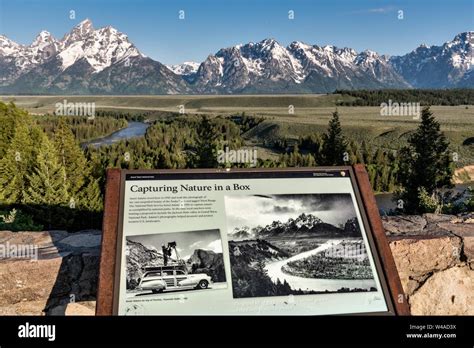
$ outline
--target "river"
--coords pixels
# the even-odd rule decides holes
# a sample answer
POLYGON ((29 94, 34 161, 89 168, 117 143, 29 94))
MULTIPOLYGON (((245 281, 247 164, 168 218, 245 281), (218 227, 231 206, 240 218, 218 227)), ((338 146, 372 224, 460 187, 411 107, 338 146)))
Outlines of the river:
MULTIPOLYGON (((384 212, 388 212, 391 210, 395 210, 396 208, 396 204, 393 200, 394 194, 392 193, 377 193, 379 194, 375 194, 377 205, 382 214, 382 216, 384 212)), ((452 189, 455 194, 460 193, 467 189, 470 186, 474 186, 473 183, 468 183, 464 184, 456 184, 454 188, 452 189)))
POLYGON ((103 145, 110 145, 119 141, 139 137, 145 135, 147 129, 150 125, 146 123, 133 121, 129 121, 127 127, 123 129, 117 131, 107 136, 101 138, 97 138, 83 143, 80 145, 84 148, 88 146, 99 147, 103 145))
POLYGON ((286 281, 292 289, 296 290, 300 289, 306 291, 336 291, 342 288, 354 288, 369 289, 376 286, 374 279, 353 279, 349 280, 343 279, 324 279, 299 277, 286 274, 282 270, 282 266, 292 261, 303 259, 321 252, 329 248, 342 242, 342 240, 330 240, 323 244, 317 248, 295 255, 287 259, 268 263, 265 267, 269 277, 275 282, 280 278, 280 282, 286 281))

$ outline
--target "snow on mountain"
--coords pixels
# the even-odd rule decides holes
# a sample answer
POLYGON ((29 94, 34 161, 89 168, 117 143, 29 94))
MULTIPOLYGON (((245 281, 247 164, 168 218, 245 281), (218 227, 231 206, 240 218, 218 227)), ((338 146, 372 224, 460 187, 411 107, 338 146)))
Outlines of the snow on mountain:
MULTIPOLYGON (((335 235, 340 235, 346 233, 345 230, 328 223, 326 223, 314 215, 302 213, 294 219, 290 218, 286 222, 274 221, 264 227, 258 227, 254 228, 254 238, 260 238, 284 236, 299 236, 322 235, 326 235, 330 234, 335 235)), ((236 236, 235 232, 232 237, 236 236)))
POLYGON ((44 63, 53 56, 54 56, 58 48, 58 41, 52 37, 50 33, 46 31, 41 31, 30 46, 21 45, 5 37, 0 35, 0 85, 7 85, 13 82, 19 77, 30 70, 34 67, 44 63))
POLYGON ((300 229, 303 227, 309 229, 313 228, 316 224, 319 224, 323 222, 322 220, 318 218, 311 214, 305 214, 303 213, 294 220, 294 223, 297 228, 300 229))
POLYGON ((72 29, 70 33, 66 34, 63 38, 62 41, 65 47, 75 43, 75 42, 80 41, 89 36, 94 32, 93 24, 92 24, 91 20, 87 19, 86 19, 82 21, 72 29))
POLYGON ((73 28, 71 32, 67 34, 59 41, 54 38, 49 32, 45 31, 40 32, 31 45, 27 46, 17 44, 3 36, 0 36, 0 55, 5 58, 14 59, 17 67, 24 71, 29 70, 36 65, 41 64, 57 55, 61 59, 63 71, 79 60, 83 58, 91 65, 95 72, 101 71, 105 68, 125 58, 142 55, 133 44, 129 42, 127 36, 111 27, 102 28, 95 31, 90 20, 86 19, 73 28))
POLYGON ((275 39, 266 39, 256 43, 252 42, 244 45, 239 45, 222 49, 215 54, 210 56, 201 65, 196 74, 195 83, 198 89, 214 89, 228 91, 238 91, 254 84, 264 84, 284 82, 290 81, 294 83, 298 83, 302 81, 301 70, 301 64, 282 46, 275 39), (211 79, 209 75, 213 75, 211 79))
POLYGON ((348 219, 343 225, 338 227, 334 225, 325 222, 312 214, 307 214, 303 213, 294 218, 289 218, 286 222, 279 221, 275 221, 263 227, 261 226, 250 228, 246 226, 234 229, 229 235, 229 239, 233 241, 254 240, 260 238, 268 238, 286 236, 313 236, 317 235, 360 236, 360 229, 357 218, 348 219))
POLYGON ((61 51, 59 55, 62 61, 62 70, 66 69, 80 59, 83 58, 90 64, 96 73, 101 71, 115 63, 127 58, 138 56, 143 56, 133 44, 129 42, 128 37, 114 28, 109 26, 95 30, 94 29, 90 20, 86 19, 77 25, 70 33, 65 36, 61 42, 61 51))
POLYGON ((44 30, 37 35, 37 36, 30 46, 30 48, 33 48, 39 50, 37 51, 41 51, 51 46, 57 47, 59 43, 58 42, 48 31, 44 30))
POLYGON ((2 35, 0 35, 0 56, 14 56, 19 55, 22 49, 22 46, 2 35))
POLYGON ((82 94, 99 93, 134 94, 138 93, 165 94, 190 93, 187 83, 179 76, 168 70, 164 65, 145 56, 129 41, 127 36, 110 26, 94 30, 91 20, 86 19, 76 26, 60 40, 56 40, 48 32, 42 31, 30 46, 19 45, 3 37, 0 38, 1 47, 0 56, 0 89, 9 93, 65 93, 82 94))
POLYGON ((194 62, 183 62, 182 64, 172 65, 167 65, 168 68, 173 72, 178 75, 190 75, 196 73, 200 65, 200 63, 194 62))
POLYGON ((343 67, 352 67, 352 66, 357 55, 354 50, 346 48, 340 49, 334 46, 329 46, 329 45, 322 47, 315 45, 313 46, 297 41, 290 44, 287 49, 296 59, 300 61, 303 69, 302 74, 305 79, 313 70, 318 70, 325 73, 329 76, 334 76, 345 69, 343 67))
POLYGON ((234 46, 219 50, 215 55, 209 56, 197 71, 193 83, 196 89, 202 93, 210 92, 239 93, 262 91, 296 91, 329 92, 338 88, 379 88, 388 87, 393 88, 410 87, 392 68, 387 58, 371 51, 365 51, 359 54, 350 48, 340 48, 333 46, 323 46, 311 45, 296 41, 291 43, 288 47, 284 47, 273 39, 266 39, 260 42, 234 46))
POLYGON ((16 67, 20 72, 27 70, 35 65, 44 63, 44 62, 55 54, 58 48, 58 41, 52 37, 50 33, 46 31, 42 31, 37 36, 30 46, 21 45, 12 41, 5 37, 0 35, 0 56, 6 61, 12 61, 16 67))
POLYGON ((454 39, 439 46, 422 45, 406 55, 390 57, 368 50, 359 53, 351 48, 339 48, 331 45, 321 46, 295 41, 285 47, 272 38, 224 48, 208 56, 203 63, 186 62, 182 64, 166 66, 145 56, 129 41, 128 37, 111 26, 95 29, 91 21, 87 19, 78 24, 59 41, 46 31, 41 31, 30 45, 20 45, 0 34, 0 90, 9 93, 120 93, 193 93, 197 94, 272 93, 318 93, 331 92, 337 89, 430 88, 473 87, 474 46, 474 32, 459 33, 454 39))
POLYGON ((397 56, 390 59, 391 64, 399 74, 405 78, 413 87, 420 88, 445 88, 456 87, 466 81, 466 76, 472 68, 474 64, 474 31, 457 34, 453 40, 446 42, 440 46, 431 46, 421 45, 411 52, 403 56, 397 56))

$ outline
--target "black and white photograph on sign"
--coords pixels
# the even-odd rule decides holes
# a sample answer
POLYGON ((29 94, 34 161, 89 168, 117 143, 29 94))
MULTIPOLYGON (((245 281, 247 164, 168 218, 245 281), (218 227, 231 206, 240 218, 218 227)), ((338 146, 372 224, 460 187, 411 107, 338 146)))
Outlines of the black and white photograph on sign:
POLYGON ((376 284, 353 202, 350 194, 284 194, 273 195, 225 196, 233 297, 238 298, 294 295, 377 291, 376 284))
POLYGON ((146 296, 163 293, 194 290, 205 291, 211 289, 222 289, 227 287, 222 248, 222 242, 219 229, 166 233, 159 233, 126 237, 126 288, 128 297, 139 296, 146 296))

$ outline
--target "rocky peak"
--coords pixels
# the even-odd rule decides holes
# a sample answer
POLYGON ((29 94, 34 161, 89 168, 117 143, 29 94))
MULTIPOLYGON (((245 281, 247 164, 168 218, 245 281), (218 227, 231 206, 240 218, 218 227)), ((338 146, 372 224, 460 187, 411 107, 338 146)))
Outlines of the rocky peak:
POLYGON ((9 56, 14 55, 16 54, 23 49, 23 47, 17 43, 2 35, 0 35, 0 56, 9 56))
POLYGON ((188 260, 187 263, 190 274, 191 273, 197 274, 198 273, 204 273, 210 276, 213 282, 222 282, 226 281, 225 269, 224 268, 223 253, 216 253, 210 250, 196 249, 188 260))
POLYGON ((200 66, 200 64, 196 62, 184 62, 181 64, 171 65, 167 65, 167 68, 176 74, 185 77, 189 77, 197 73, 198 70, 200 66))
POLYGON ((1 62, 0 77, 4 81, 5 91, 12 90, 35 93, 38 88, 44 91, 51 89, 60 90, 66 93, 76 86, 81 85, 80 93, 142 92, 211 94, 222 93, 311 93, 331 92, 338 89, 419 88, 439 88, 472 87, 474 59, 474 31, 461 32, 451 40, 439 46, 422 45, 406 55, 388 57, 369 50, 359 53, 348 47, 341 48, 331 45, 320 46, 294 41, 284 48, 275 38, 267 38, 255 43, 251 42, 220 49, 200 64, 192 62, 165 67, 160 63, 146 58, 129 40, 127 36, 111 26, 95 29, 90 19, 85 19, 78 24, 58 42, 48 31, 42 31, 30 46, 20 45, 0 35, 0 57, 8 57, 1 62), (133 74, 126 74, 148 85, 139 87, 130 81, 126 81, 123 72, 132 69, 133 74), (27 83, 36 74, 42 82, 41 86, 27 83), (141 64, 124 64, 131 57, 141 64), (112 76, 112 70, 119 75, 112 76), (30 72, 33 76, 24 76, 30 72))
POLYGON ((303 228, 311 229, 312 228, 317 224, 323 223, 324 222, 320 219, 311 214, 307 214, 303 213, 301 215, 297 217, 294 221, 294 223, 298 229, 303 228))
POLYGON ((460 44, 464 46, 473 46, 474 44, 474 31, 466 31, 468 32, 463 32, 458 34, 454 37, 452 41, 449 41, 444 44, 451 45, 460 44))
POLYGON ((72 29, 71 33, 71 37, 75 39, 76 40, 86 37, 94 31, 94 28, 91 20, 90 19, 86 19, 82 21, 72 29))
POLYGON ((89 64, 95 73, 99 72, 117 62, 129 57, 143 56, 133 44, 128 39, 127 35, 123 34, 113 27, 109 26, 95 30, 94 29, 90 20, 86 19, 80 23, 68 34, 64 38, 61 43, 63 49, 59 54, 62 61, 62 69, 64 70, 79 60, 84 58, 89 64))
POLYGON ((43 30, 38 34, 33 42, 32 41, 31 47, 44 47, 44 46, 52 44, 57 43, 57 40, 52 36, 50 32, 43 30))

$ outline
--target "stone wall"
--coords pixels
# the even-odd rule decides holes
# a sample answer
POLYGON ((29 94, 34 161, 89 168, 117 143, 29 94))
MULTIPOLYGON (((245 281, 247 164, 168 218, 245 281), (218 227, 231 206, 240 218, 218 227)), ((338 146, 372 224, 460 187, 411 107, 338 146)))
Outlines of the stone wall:
POLYGON ((474 315, 474 214, 459 216, 426 214, 422 216, 404 216, 382 217, 383 222, 404 290, 413 315, 474 315))
MULTIPOLYGON (((474 315, 474 214, 459 217, 455 216, 426 214, 422 216, 401 216, 383 217, 383 222, 412 314, 417 315, 474 315)), ((27 259, 0 259, 0 315, 94 315, 99 263, 101 232, 90 230, 71 234, 64 231, 34 232, 18 232, 0 231, 0 245, 33 245, 38 247, 38 262, 27 259)))
POLYGON ((95 315, 95 300, 97 288, 101 235, 100 231, 91 230, 71 234, 64 231, 34 232, 18 232, 0 231, 0 245, 8 246, 10 253, 21 246, 37 247, 38 260, 12 258, 0 260, 0 315, 62 315, 66 314, 87 315, 95 315))

